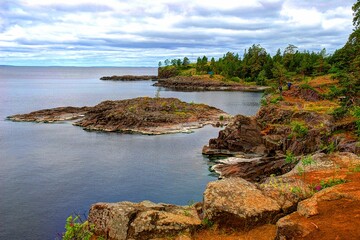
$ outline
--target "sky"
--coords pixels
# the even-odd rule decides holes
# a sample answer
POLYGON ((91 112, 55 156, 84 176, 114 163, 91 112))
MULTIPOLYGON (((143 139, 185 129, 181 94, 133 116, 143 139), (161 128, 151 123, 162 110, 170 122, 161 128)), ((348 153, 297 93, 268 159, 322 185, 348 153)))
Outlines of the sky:
POLYGON ((229 52, 243 54, 244 50, 258 43, 273 55, 279 48, 283 49, 290 44, 297 46, 299 51, 309 50, 318 52, 325 47, 329 54, 343 46, 352 30, 352 6, 357 0, 206 0, 100 0, 0 0, 0 65, 41 66, 131 66, 136 67, 145 66, 156 67, 161 60, 187 57, 194 61, 199 55, 218 58, 229 52))

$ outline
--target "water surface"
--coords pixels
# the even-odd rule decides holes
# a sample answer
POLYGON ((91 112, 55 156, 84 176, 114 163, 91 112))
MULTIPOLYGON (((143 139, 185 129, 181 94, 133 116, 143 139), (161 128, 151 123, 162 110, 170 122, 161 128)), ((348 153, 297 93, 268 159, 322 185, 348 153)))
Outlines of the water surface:
MULTIPOLYGON (((132 135, 113 133, 87 132, 68 123, 46 124, 9 122, 5 120, 6 116, 47 108, 63 106, 91 106, 105 100, 127 99, 142 96, 154 97, 158 90, 151 81, 125 82, 99 81, 100 77, 106 75, 155 75, 157 68, 83 68, 61 67, 0 67, 0 239, 54 239, 57 233, 64 231, 65 218, 73 213, 87 213, 90 205, 97 202, 138 201, 147 200, 185 205, 190 201, 200 201, 207 182, 217 179, 208 172, 208 160, 201 155, 202 146, 206 144, 210 138, 216 137, 219 130, 210 126, 197 130, 191 134, 176 134, 156 136, 132 135)), ((260 93, 223 92, 177 92, 160 89, 160 97, 175 97, 188 102, 204 103, 215 106, 233 114, 254 115, 259 107, 260 93)))

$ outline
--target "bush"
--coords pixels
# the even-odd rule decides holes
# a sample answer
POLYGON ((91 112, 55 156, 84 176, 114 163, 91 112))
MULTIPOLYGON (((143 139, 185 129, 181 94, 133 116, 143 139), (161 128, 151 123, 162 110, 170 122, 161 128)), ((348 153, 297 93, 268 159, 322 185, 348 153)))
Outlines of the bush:
POLYGON ((89 226, 89 225, 88 221, 82 221, 79 215, 77 215, 74 219, 73 216, 69 216, 66 220, 66 224, 65 227, 66 231, 63 235, 63 240, 72 240, 79 239, 86 240, 90 240, 93 234, 92 232, 93 226, 89 226))
POLYGON ((348 112, 348 108, 341 106, 341 107, 334 109, 332 113, 330 114, 336 119, 340 119, 345 116, 348 112))
POLYGON ((296 121, 293 121, 289 124, 292 126, 292 130, 296 135, 298 137, 303 137, 308 133, 308 129, 306 125, 304 123, 296 121))
POLYGON ((352 112, 352 115, 356 118, 355 122, 356 126, 357 130, 356 128, 356 133, 358 136, 359 138, 360 136, 360 108, 359 106, 355 106, 352 112))
POLYGON ((232 77, 230 80, 234 82, 235 82, 239 83, 241 80, 239 77, 232 77))

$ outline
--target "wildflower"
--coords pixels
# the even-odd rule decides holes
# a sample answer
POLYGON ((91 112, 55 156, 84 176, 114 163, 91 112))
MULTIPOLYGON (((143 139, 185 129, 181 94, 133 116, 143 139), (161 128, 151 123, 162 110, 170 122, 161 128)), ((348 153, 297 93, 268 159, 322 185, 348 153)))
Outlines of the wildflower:
POLYGON ((317 191, 319 191, 323 188, 322 187, 321 185, 317 185, 317 187, 316 185, 314 189, 317 191))

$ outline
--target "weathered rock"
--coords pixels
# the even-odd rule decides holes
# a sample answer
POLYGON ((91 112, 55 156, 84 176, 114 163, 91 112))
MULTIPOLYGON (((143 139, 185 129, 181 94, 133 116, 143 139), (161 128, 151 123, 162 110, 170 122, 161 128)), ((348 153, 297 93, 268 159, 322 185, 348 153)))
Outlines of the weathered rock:
POLYGON ((238 229, 249 229, 255 226, 260 225, 274 221, 275 217, 281 212, 281 208, 276 201, 264 195, 255 185, 240 178, 230 178, 209 183, 204 193, 204 200, 203 205, 204 217, 210 221, 216 223, 220 226, 232 227, 238 229))
POLYGON ((284 91, 283 94, 285 96, 289 96, 294 97, 308 101, 310 101, 314 102, 322 100, 324 98, 315 90, 310 88, 306 88, 307 86, 304 87, 300 85, 301 86, 295 86, 290 90, 292 91, 284 91))
POLYGON ((194 207, 183 207, 167 204, 157 204, 147 201, 139 203, 124 202, 114 203, 98 203, 91 206, 88 218, 89 223, 94 225, 94 231, 97 236, 102 236, 107 239, 116 240, 136 239, 138 240, 159 238, 178 235, 180 233, 188 232, 190 233, 201 226, 201 222, 194 207))
POLYGON ((83 117, 87 112, 91 108, 87 107, 57 107, 59 108, 41 110, 29 113, 30 114, 19 114, 11 116, 8 117, 9 120, 23 122, 29 122, 27 121, 36 122, 40 122, 49 123, 61 121, 67 121, 79 119, 83 117))
POLYGON ((311 164, 304 165, 300 160, 293 169, 287 173, 282 176, 286 177, 289 176, 298 175, 302 172, 309 172, 314 171, 327 170, 327 169, 336 171, 337 168, 348 168, 352 166, 360 165, 360 158, 356 155, 352 153, 346 152, 337 152, 329 155, 324 153, 318 153, 311 156, 312 162, 311 164), (298 170, 301 169, 301 172, 298 170))
POLYGON ((293 168, 294 164, 290 163, 287 163, 284 161, 285 157, 270 157, 250 158, 246 158, 230 157, 230 158, 223 160, 218 161, 219 163, 213 166, 212 170, 219 174, 219 178, 240 177, 248 181, 253 182, 261 182, 272 174, 276 175, 280 175, 284 174, 288 172, 293 168))
MULTIPOLYGON (((281 219, 277 223, 277 239, 334 239, 342 237, 338 239, 358 239, 360 236, 360 230, 354 222, 360 222, 360 174, 357 169, 360 164, 360 159, 356 154, 339 152, 328 155, 322 154, 316 154, 312 156, 314 163, 306 166, 301 166, 307 174, 302 179, 307 182, 311 182, 315 184, 324 181, 338 179, 346 179, 346 183, 323 189, 312 196, 298 203, 297 211, 281 219)), ((297 171, 295 166, 294 170, 287 174, 289 177, 296 178, 297 171)))
POLYGON ((261 127, 256 120, 256 119, 240 115, 236 115, 232 123, 228 125, 225 129, 219 132, 218 138, 210 139, 209 146, 203 148, 203 153, 208 155, 212 154, 217 155, 217 153, 220 155, 224 153, 224 149, 225 150, 230 153, 249 153, 264 154, 265 148, 261 135, 261 127))
POLYGON ((360 222, 360 185, 358 181, 356 182, 351 182, 328 188, 317 193, 312 197, 303 201, 298 204, 298 211, 281 219, 277 222, 277 239, 359 239, 360 235, 360 230, 357 224, 353 224, 360 222))

